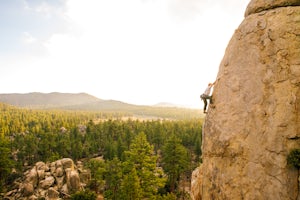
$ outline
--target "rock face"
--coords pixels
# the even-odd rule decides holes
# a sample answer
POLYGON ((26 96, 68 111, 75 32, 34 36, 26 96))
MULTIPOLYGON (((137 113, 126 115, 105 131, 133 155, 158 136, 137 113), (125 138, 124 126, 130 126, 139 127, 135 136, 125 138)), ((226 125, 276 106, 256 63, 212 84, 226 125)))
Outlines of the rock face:
POLYGON ((198 167, 193 171, 192 176, 191 187, 192 195, 194 200, 201 200, 202 186, 202 182, 201 182, 203 178, 202 174, 203 168, 202 170, 203 165, 199 166, 201 167, 198 167))
POLYGON ((40 162, 36 163, 32 169, 25 172, 23 180, 20 180, 15 183, 16 186, 15 189, 9 192, 5 195, 5 199, 9 200, 20 199, 20 200, 39 199, 46 198, 44 199, 54 200, 61 199, 65 197, 69 197, 73 193, 82 189, 85 184, 91 179, 85 178, 85 181, 80 181, 80 176, 90 177, 90 173, 87 171, 74 165, 73 159, 65 158, 51 163, 45 164, 44 162, 40 162))
POLYGON ((218 79, 214 89, 213 96, 215 108, 210 108, 205 120, 203 131, 203 163, 200 170, 196 171, 194 183, 199 186, 192 191, 193 199, 216 200, 263 200, 267 199, 280 200, 300 199, 299 191, 298 170, 287 165, 287 156, 291 149, 300 147, 300 4, 300 0, 252 0, 249 4, 245 14, 245 18, 234 34, 229 43, 219 68, 218 79))

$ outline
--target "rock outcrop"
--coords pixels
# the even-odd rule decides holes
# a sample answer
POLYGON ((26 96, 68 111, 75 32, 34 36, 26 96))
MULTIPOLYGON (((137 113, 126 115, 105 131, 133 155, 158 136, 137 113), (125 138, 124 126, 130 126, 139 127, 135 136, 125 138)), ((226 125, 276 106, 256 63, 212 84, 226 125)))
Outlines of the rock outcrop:
POLYGON ((40 162, 36 163, 34 167, 24 173, 24 177, 20 180, 15 181, 15 189, 5 194, 5 199, 10 200, 18 199, 23 200, 45 199, 52 200, 63 199, 64 197, 68 197, 73 193, 82 189, 87 183, 90 179, 90 173, 82 168, 82 165, 79 161, 78 166, 74 165, 73 160, 69 158, 65 158, 51 163, 45 164, 44 162, 40 162))
POLYGON ((202 153, 203 163, 200 170, 194 172, 196 177, 192 184, 198 185, 192 192, 193 199, 216 200, 264 200, 268 199, 281 200, 300 199, 299 191, 298 170, 287 164, 287 156, 291 149, 300 147, 300 0, 252 0, 247 7, 245 18, 234 34, 229 43, 219 68, 218 79, 214 89, 213 96, 215 108, 209 108, 203 129, 203 136, 202 153))
POLYGON ((196 168, 193 172, 192 174, 191 187, 191 193, 194 200, 201 200, 202 196, 201 198, 202 190, 202 182, 201 182, 203 178, 202 176, 203 174, 202 175, 203 170, 202 167, 204 165, 201 165, 201 166, 196 168))

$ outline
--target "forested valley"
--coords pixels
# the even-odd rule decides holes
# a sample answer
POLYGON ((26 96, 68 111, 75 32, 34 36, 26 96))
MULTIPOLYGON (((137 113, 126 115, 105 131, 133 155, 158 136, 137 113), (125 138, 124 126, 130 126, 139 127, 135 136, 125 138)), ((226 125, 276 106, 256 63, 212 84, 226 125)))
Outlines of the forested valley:
POLYGON ((91 172, 91 179, 87 187, 90 192, 103 195, 105 199, 155 199, 159 200, 176 199, 189 199, 189 195, 181 183, 190 181, 191 174, 201 161, 201 138, 202 118, 171 120, 158 119, 144 120, 127 118, 123 119, 121 114, 81 111, 45 110, 35 110, 16 107, 0 103, 0 110, 0 190, 2 194, 8 191, 16 178, 20 177, 24 171, 39 161, 50 162, 63 158, 70 158, 76 161, 80 160, 91 172))

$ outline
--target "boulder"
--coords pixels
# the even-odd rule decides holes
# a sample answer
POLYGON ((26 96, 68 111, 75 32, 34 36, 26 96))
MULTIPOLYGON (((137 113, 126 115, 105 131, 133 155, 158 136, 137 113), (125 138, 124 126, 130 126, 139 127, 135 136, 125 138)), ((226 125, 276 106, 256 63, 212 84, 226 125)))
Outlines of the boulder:
POLYGON ((55 172, 55 176, 60 177, 62 177, 64 174, 63 168, 61 167, 57 168, 56 168, 55 172))
POLYGON ((52 187, 51 186, 48 190, 48 199, 51 200, 55 200, 59 198, 59 195, 60 193, 52 187))
POLYGON ((68 194, 69 194, 68 186, 66 182, 61 188, 61 191, 63 195, 68 194))
POLYGON ((40 180, 44 179, 45 177, 45 171, 43 170, 37 170, 38 178, 40 180))
POLYGON ((39 200, 39 198, 35 195, 31 195, 31 196, 26 199, 28 200, 39 200))
POLYGON ((71 168, 73 171, 74 167, 74 163, 72 159, 68 158, 64 158, 60 160, 62 161, 61 162, 62 164, 64 169, 66 169, 71 168))
POLYGON ((82 174, 81 176, 80 172, 74 164, 73 159, 66 158, 47 164, 40 162, 36 163, 34 167, 24 173, 24 177, 19 179, 20 183, 16 184, 12 191, 7 192, 4 197, 6 199, 28 199, 50 199, 48 200, 60 199, 60 197, 68 197, 72 194, 84 188, 81 188, 86 185, 86 182, 81 182, 80 177, 86 178, 83 181, 87 181, 90 176, 90 172, 81 167, 82 174))
POLYGON ((25 181, 32 184, 34 188, 35 187, 36 187, 38 183, 38 174, 36 169, 35 167, 33 168, 27 173, 26 174, 26 179, 25 181))
POLYGON ((12 196, 13 195, 18 192, 18 189, 13 189, 15 190, 12 190, 6 193, 5 196, 8 197, 12 196))
POLYGON ((55 177, 56 183, 56 184, 60 189, 62 187, 65 182, 65 177, 63 176, 61 177, 55 177))
POLYGON ((47 171, 48 167, 47 166, 44 162, 38 162, 34 165, 36 166, 36 170, 40 170, 47 171))
POLYGON ((23 186, 23 193, 22 191, 23 195, 23 196, 27 197, 32 195, 34 192, 34 188, 32 184, 33 183, 25 183, 23 186))
POLYGON ((72 170, 69 168, 68 170, 67 168, 66 175, 66 181, 68 188, 69 192, 73 193, 79 190, 80 190, 81 186, 79 175, 77 171, 76 170, 72 170))
POLYGON ((47 189, 54 184, 55 180, 56 179, 52 176, 50 176, 41 181, 40 182, 39 184, 42 189, 47 189))
POLYGON ((234 199, 260 200, 269 199, 300 199, 298 181, 298 170, 287 165, 287 156, 291 149, 300 147, 300 35, 300 0, 252 0, 249 4, 243 21, 235 32, 228 45, 223 59, 220 65, 216 83, 213 94, 214 108, 210 107, 204 123, 202 151, 203 164, 199 173, 203 174, 201 182, 201 191, 195 199, 215 200, 234 199))
POLYGON ((57 167, 56 164, 56 162, 53 162, 51 163, 49 169, 50 167, 50 173, 53 174, 54 174, 57 167))

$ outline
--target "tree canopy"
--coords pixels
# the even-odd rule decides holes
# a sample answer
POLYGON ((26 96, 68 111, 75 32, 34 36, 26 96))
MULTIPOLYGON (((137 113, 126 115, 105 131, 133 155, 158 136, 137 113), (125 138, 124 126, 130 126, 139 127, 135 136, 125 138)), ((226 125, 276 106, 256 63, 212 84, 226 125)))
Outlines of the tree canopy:
POLYGON ((1 155, 0 160, 1 186, 12 178, 11 169, 16 169, 19 173, 27 166, 39 161, 50 162, 61 158, 68 157, 74 160, 90 160, 86 165, 92 171, 92 182, 88 186, 96 192, 103 193, 106 199, 123 199, 119 196, 129 188, 134 187, 133 196, 137 193, 143 198, 154 198, 161 199, 169 197, 174 198, 168 192, 176 192, 179 180, 185 177, 189 177, 193 168, 197 166, 201 152, 201 120, 197 119, 181 120, 140 120, 113 118, 108 117, 104 119, 102 114, 93 112, 65 111, 53 111, 22 109, 0 103, 0 151, 1 155), (91 160, 99 156, 104 159, 100 162, 91 160))

